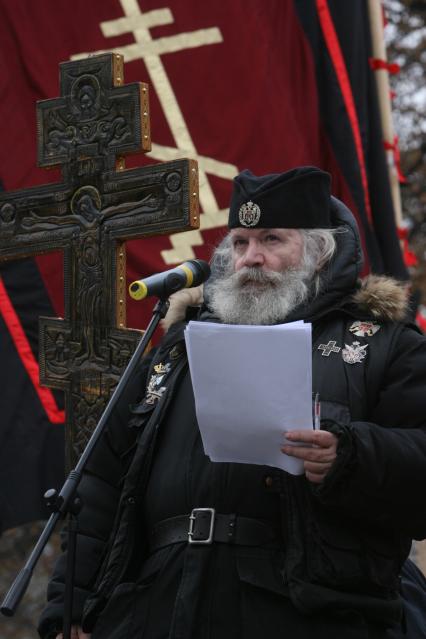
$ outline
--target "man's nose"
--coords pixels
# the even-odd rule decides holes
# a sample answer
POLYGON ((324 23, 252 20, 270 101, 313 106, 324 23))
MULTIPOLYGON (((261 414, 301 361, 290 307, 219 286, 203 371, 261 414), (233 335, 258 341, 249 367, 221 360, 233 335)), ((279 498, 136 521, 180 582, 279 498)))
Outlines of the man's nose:
POLYGON ((247 249, 244 255, 244 265, 249 267, 256 266, 263 266, 265 259, 264 254, 262 248, 259 243, 254 240, 250 240, 248 244, 247 249))

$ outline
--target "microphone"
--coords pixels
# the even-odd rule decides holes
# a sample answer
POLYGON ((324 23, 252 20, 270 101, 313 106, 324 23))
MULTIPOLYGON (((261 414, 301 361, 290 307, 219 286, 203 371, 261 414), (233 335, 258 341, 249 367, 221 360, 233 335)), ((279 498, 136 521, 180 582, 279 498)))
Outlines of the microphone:
POLYGON ((196 259, 187 261, 180 265, 172 269, 132 282, 129 286, 129 293, 132 298, 136 300, 141 300, 149 296, 156 296, 162 299, 166 298, 173 293, 184 288, 188 288, 198 286, 207 280, 210 275, 210 267, 208 263, 202 260, 196 259))

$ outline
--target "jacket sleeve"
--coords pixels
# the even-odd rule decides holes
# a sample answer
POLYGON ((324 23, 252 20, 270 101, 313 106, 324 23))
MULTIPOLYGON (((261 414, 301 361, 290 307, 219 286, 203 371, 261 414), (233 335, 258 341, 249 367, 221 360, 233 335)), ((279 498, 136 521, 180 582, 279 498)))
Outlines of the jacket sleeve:
MULTIPOLYGON (((83 505, 78 517, 77 544, 72 617, 76 623, 81 620, 84 604, 94 585, 106 551, 109 535, 113 525, 120 494, 120 486, 122 478, 129 464, 136 441, 135 431, 127 426, 131 416, 130 405, 143 395, 146 377, 151 357, 148 357, 129 382, 89 462, 77 491, 83 505)), ((47 605, 43 611, 39 623, 38 629, 40 636, 44 639, 55 637, 57 632, 62 630, 63 608, 67 554, 67 536, 65 527, 61 534, 62 540, 62 554, 57 561, 47 589, 47 605)))
POLYGON ((426 538, 426 509, 422 506, 418 496, 426 494, 426 338, 408 327, 403 329, 390 351, 376 401, 371 413, 371 421, 351 423, 348 427, 328 424, 324 426, 339 435, 338 456, 332 470, 321 485, 312 489, 317 498, 327 506, 341 509, 352 518, 370 521, 418 539, 426 538))

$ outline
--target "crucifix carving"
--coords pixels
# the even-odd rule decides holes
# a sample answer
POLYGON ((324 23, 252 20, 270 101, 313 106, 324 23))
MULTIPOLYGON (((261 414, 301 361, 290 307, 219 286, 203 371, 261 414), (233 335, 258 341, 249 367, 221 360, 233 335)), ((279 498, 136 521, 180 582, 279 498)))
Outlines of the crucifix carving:
POLYGON ((138 331, 125 329, 125 241, 143 236, 199 228, 197 162, 185 159, 125 171, 123 156, 127 153, 150 150, 150 129, 147 85, 143 83, 123 85, 123 56, 110 53, 60 64, 60 98, 42 101, 37 104, 38 164, 43 167, 61 165, 63 182, 0 194, 0 260, 14 259, 60 249, 64 250, 65 292, 65 318, 40 318, 40 381, 45 385, 66 391, 67 464, 73 464, 97 422, 141 335, 138 331))

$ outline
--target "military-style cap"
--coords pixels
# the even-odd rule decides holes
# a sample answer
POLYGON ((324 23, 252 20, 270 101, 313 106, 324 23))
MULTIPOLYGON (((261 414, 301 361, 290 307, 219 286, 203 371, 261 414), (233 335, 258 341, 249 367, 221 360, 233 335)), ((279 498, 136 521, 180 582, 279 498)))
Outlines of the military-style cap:
POLYGON ((230 229, 238 227, 253 228, 331 228, 330 208, 331 182, 330 174, 312 166, 305 166, 296 168, 286 172, 261 176, 256 176, 248 170, 244 170, 234 178, 229 215, 228 225, 230 229))

